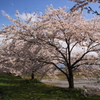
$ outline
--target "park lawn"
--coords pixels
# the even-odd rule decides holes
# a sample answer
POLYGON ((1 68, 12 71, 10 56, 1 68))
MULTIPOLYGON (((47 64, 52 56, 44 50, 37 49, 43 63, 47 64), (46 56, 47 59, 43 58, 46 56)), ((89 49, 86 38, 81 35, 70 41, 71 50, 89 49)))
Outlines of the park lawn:
POLYGON ((97 95, 86 97, 85 97, 81 94, 81 90, 72 89, 72 90, 67 89, 53 86, 49 85, 45 85, 45 84, 40 82, 36 80, 30 80, 22 79, 21 77, 17 77, 9 74, 0 74, 0 94, 4 95, 3 96, 3 100, 100 100, 100 96, 95 96, 97 95))

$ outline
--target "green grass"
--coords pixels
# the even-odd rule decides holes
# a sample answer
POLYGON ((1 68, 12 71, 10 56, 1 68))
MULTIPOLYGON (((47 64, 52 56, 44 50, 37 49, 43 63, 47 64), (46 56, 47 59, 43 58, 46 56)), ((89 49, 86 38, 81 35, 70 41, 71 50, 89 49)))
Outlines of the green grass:
POLYGON ((100 98, 100 96, 95 96, 97 95, 93 96, 85 97, 82 95, 80 90, 73 89, 71 90, 63 88, 47 85, 44 84, 36 80, 29 80, 21 79, 20 77, 16 77, 12 75, 6 74, 0 74, 0 94, 2 94, 4 99, 2 100, 99 100, 100 98))

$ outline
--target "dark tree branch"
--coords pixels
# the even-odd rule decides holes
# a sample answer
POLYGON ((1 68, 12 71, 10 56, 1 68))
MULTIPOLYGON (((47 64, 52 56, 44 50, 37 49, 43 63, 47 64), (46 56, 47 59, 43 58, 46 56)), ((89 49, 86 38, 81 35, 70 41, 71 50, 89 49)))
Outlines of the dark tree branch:
POLYGON ((68 74, 65 72, 55 64, 56 63, 46 61, 40 60, 37 61, 42 62, 48 64, 52 64, 53 65, 65 75, 67 76, 68 79, 68 74))

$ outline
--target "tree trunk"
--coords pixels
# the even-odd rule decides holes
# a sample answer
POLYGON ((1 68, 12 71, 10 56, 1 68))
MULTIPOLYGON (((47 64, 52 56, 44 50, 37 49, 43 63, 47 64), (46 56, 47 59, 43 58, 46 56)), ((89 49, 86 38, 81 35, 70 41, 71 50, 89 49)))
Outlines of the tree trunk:
POLYGON ((74 81, 72 77, 69 77, 68 81, 70 90, 72 88, 73 90, 74 86, 74 81))
POLYGON ((72 89, 74 88, 74 82, 73 73, 71 69, 69 72, 69 77, 67 78, 68 80, 69 88, 72 89))
POLYGON ((34 72, 32 70, 31 79, 34 80, 34 72))

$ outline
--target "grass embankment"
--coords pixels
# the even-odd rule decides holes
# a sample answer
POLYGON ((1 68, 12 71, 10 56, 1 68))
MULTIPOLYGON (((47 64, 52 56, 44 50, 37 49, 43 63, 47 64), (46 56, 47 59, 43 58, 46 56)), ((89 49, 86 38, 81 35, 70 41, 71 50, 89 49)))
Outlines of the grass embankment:
POLYGON ((100 100, 100 96, 95 96, 85 97, 81 94, 80 90, 73 89, 73 90, 66 89, 58 87, 47 85, 44 84, 36 80, 32 81, 34 80, 26 80, 19 78, 21 77, 16 77, 12 75, 2 74, 0 74, 0 94, 4 95, 3 96, 3 100, 100 100))

